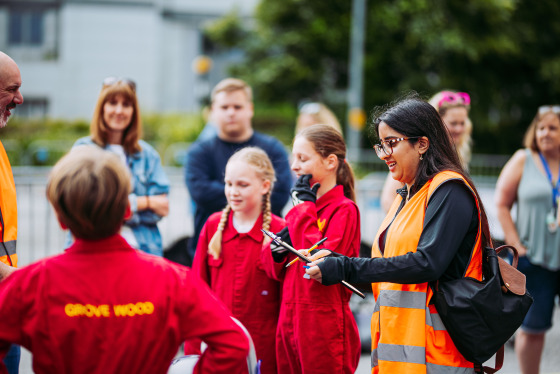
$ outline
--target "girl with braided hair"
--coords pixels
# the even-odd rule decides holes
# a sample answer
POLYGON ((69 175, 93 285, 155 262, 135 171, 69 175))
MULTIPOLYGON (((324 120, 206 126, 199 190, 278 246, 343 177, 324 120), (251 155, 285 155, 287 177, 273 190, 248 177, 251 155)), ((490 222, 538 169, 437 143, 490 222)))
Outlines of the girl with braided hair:
MULTIPOLYGON (((261 228, 275 232, 280 231, 285 225, 284 220, 271 213, 270 195, 275 181, 275 173, 272 163, 264 151, 256 147, 247 147, 236 152, 228 161, 225 171, 225 193, 228 203, 224 210, 211 215, 201 231, 192 268, 195 273, 205 281, 231 312, 247 329, 253 339, 258 359, 262 360, 261 373, 276 373, 275 336, 280 305, 280 283, 267 277, 260 260, 261 252, 271 241, 261 233, 261 228)), ((197 353, 198 347, 194 347, 190 341, 185 348, 185 353, 197 353)))

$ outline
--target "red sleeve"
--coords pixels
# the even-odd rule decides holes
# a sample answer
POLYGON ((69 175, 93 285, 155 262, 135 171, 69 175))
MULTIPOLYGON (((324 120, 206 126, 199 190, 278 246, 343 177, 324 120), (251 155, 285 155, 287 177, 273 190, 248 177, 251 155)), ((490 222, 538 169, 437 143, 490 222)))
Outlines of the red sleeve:
MULTIPOLYGON (((207 221, 203 227, 200 234, 192 266, 192 273, 210 286, 210 276, 208 268, 208 244, 210 240, 209 235, 209 222, 207 221)), ((200 350, 202 339, 189 339, 184 342, 184 354, 201 354, 201 350, 200 350)))
POLYGON ((42 315, 36 310, 37 305, 36 298, 38 294, 37 279, 38 281, 37 270, 41 268, 41 263, 39 263, 21 270, 17 270, 0 283, 0 373, 8 373, 3 363, 3 359, 10 347, 12 343, 24 346, 29 349, 29 334, 34 331, 46 328, 37 320, 37 316, 42 315))
POLYGON ((212 236, 214 232, 210 233, 209 224, 208 220, 203 227, 200 234, 198 241, 194 259, 193 260, 192 269, 195 275, 196 275, 210 286, 210 278, 208 268, 208 246, 212 236))
POLYGON ((323 232, 319 231, 318 220, 315 203, 306 202, 293 207, 287 214, 286 219, 293 245, 297 249, 302 249, 310 247, 324 237, 329 238, 320 246, 350 257, 356 257, 359 253, 359 215, 357 207, 353 203, 341 204, 324 224, 325 226, 323 232))
MULTIPOLYGON (((272 256, 270 245, 270 243, 264 246, 261 252, 261 256, 260 260, 263 266, 265 272, 269 278, 280 281, 284 278, 285 272, 285 266, 287 259, 280 263, 275 262, 272 256)), ((279 217, 274 216, 273 225, 270 229, 275 233, 281 231, 286 225, 285 221, 279 217)))
POLYGON ((194 373, 240 373, 246 371, 249 346, 248 338, 238 325, 232 320, 229 312, 223 304, 216 298, 208 287, 188 270, 183 280, 184 284, 177 296, 180 301, 181 309, 185 314, 180 320, 181 335, 187 339, 200 338, 207 344, 207 348, 201 356, 195 368, 194 373))

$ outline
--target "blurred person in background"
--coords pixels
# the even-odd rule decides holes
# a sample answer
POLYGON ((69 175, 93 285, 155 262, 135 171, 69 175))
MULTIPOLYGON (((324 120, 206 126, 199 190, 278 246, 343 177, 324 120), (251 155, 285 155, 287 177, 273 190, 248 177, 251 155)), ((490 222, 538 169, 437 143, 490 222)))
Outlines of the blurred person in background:
POLYGON ((140 113, 136 93, 136 84, 129 79, 110 77, 104 80, 101 89, 90 126, 90 136, 85 137, 77 140, 73 147, 94 144, 119 156, 121 160, 131 173, 133 190, 129 197, 131 209, 131 215, 121 229, 121 235, 128 241, 130 245, 145 252, 159 256, 163 255, 162 237, 156 223, 169 213, 169 205, 168 196, 170 184, 161 164, 160 156, 154 148, 141 139, 142 131, 140 113))
MULTIPOLYGON (((445 91, 441 91, 434 95, 428 102, 437 110, 446 126, 459 155, 464 170, 468 170, 468 164, 471 158, 471 147, 472 141, 471 137, 472 131, 472 122, 468 116, 471 102, 469 94, 463 92, 445 91)), ((403 184, 393 179, 389 173, 385 182, 381 195, 381 205, 385 213, 388 211, 397 194, 397 189, 402 188, 403 184)))
POLYGON ((504 232, 505 243, 516 247, 519 253, 518 269, 526 275, 527 289, 535 300, 515 338, 515 349, 522 373, 527 374, 538 373, 545 340, 545 334, 552 326, 555 297, 559 294, 560 280, 560 233, 557 214, 560 191, 560 105, 541 106, 526 132, 523 143, 525 148, 517 151, 505 165, 496 184, 495 199, 498 218, 504 232), (510 211, 516 202, 516 221, 514 221, 510 211))
POLYGON ((239 149, 250 146, 255 146, 264 150, 273 164, 277 178, 271 197, 272 213, 281 217, 282 210, 287 203, 292 182, 287 154, 283 144, 274 138, 255 131, 252 126, 252 119, 254 114, 252 90, 250 86, 242 80, 234 78, 226 78, 218 83, 213 89, 211 95, 211 106, 210 121, 216 125, 218 130, 217 134, 205 140, 194 143, 189 149, 185 166, 185 181, 190 195, 195 205, 194 228, 193 236, 188 244, 189 257, 194 258, 200 233, 210 215, 223 209, 228 204, 224 192, 224 175, 227 162, 232 155, 239 149))
POLYGON ((335 115, 327 106, 322 103, 316 102, 310 102, 301 106, 296 122, 296 126, 295 133, 296 135, 304 129, 315 124, 322 124, 330 126, 336 129, 339 133, 343 134, 341 126, 335 115))
MULTIPOLYGON (((13 272, 17 266, 16 244, 17 240, 17 202, 15 185, 10 163, 2 143, 0 143, 0 187, 1 191, 0 198, 0 229, 2 233, 1 241, 2 247, 0 254, 0 280, 2 280, 13 272)), ((5 128, 15 106, 23 103, 23 97, 20 91, 22 83, 21 75, 17 65, 6 53, 0 52, 0 128, 5 128)), ((20 347, 16 345, 12 345, 4 360, 9 374, 15 374, 19 373, 20 347)))

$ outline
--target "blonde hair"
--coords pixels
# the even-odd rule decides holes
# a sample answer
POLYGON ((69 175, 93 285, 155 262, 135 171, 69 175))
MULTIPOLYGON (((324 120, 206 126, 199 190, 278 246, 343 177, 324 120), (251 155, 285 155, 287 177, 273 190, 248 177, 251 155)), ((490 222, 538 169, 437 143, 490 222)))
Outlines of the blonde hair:
MULTIPOLYGON (((242 161, 248 166, 253 168, 258 176, 264 181, 270 181, 270 186, 269 191, 263 196, 262 203, 263 229, 269 230, 272 218, 270 198, 274 183, 276 181, 275 172, 272 163, 266 153, 261 149, 257 147, 246 147, 233 154, 228 161, 229 164, 235 161, 242 161)), ((208 253, 215 259, 219 259, 222 249, 221 243, 222 241, 222 234, 227 222, 231 208, 229 204, 223 209, 216 233, 213 236, 208 246, 208 253)))
MULTIPOLYGON (((472 122, 468 116, 465 121, 465 131, 461 136, 458 144, 455 144, 462 166, 466 170, 468 169, 468 165, 471 159, 472 138, 471 138, 473 127, 472 122)), ((470 110, 470 105, 466 105, 461 103, 453 103, 445 102, 440 105, 440 101, 445 93, 451 92, 456 93, 455 91, 444 90, 437 93, 428 101, 436 110, 440 115, 443 118, 448 109, 459 107, 466 108, 468 113, 470 110)))
POLYGON ((133 107, 133 114, 130 125, 125 130, 123 134, 122 146, 127 154, 133 154, 142 150, 139 141, 142 135, 142 128, 138 102, 134 88, 123 79, 112 84, 103 86, 97 101, 93 116, 90 125, 90 132, 91 138, 94 142, 102 147, 107 145, 110 131, 103 119, 104 104, 120 95, 126 100, 131 102, 133 107))
POLYGON ((131 191, 130 174, 128 170, 117 156, 92 145, 84 145, 73 149, 59 160, 50 172, 46 190, 46 196, 56 212, 61 223, 68 227, 75 237, 88 240, 95 240, 105 238, 117 233, 122 225, 128 204, 128 195, 131 191))
POLYGON ((296 137, 302 137, 311 143, 314 149, 322 158, 326 158, 332 154, 336 156, 338 160, 338 167, 336 173, 336 183, 342 186, 346 197, 356 203, 355 190, 355 178, 352 168, 346 159, 346 146, 341 134, 332 127, 321 124, 317 124, 303 129, 296 137))
POLYGON ((316 102, 318 103, 308 103, 303 105, 300 110, 296 122, 296 126, 295 133, 296 135, 303 130, 306 126, 303 121, 304 115, 310 115, 313 119, 314 122, 313 125, 318 124, 322 124, 330 126, 342 134, 342 129, 340 124, 338 120, 334 114, 326 105, 316 102))
POLYGON ((244 81, 240 79, 234 78, 226 78, 219 82, 213 89, 211 93, 211 102, 214 103, 216 95, 221 92, 229 92, 227 93, 238 91, 243 91, 247 97, 248 101, 252 102, 253 98, 252 91, 251 87, 244 81))

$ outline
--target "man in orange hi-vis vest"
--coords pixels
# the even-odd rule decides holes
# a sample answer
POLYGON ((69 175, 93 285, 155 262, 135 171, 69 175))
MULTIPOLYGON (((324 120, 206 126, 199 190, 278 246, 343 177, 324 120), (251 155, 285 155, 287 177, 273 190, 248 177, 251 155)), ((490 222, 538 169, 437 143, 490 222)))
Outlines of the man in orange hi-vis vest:
MULTIPOLYGON (((17 205, 15 185, 11 166, 4 148, 0 142, 0 281, 16 270, 17 264, 16 244, 17 240, 17 205)), ((0 51, 0 128, 5 127, 13 109, 24 102, 20 89, 22 83, 19 69, 16 63, 7 55, 0 51)), ((4 360, 10 374, 18 373, 20 354, 20 346, 13 345, 4 360)))

